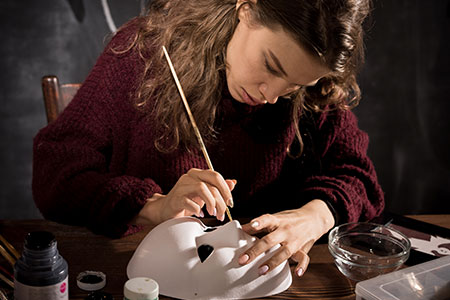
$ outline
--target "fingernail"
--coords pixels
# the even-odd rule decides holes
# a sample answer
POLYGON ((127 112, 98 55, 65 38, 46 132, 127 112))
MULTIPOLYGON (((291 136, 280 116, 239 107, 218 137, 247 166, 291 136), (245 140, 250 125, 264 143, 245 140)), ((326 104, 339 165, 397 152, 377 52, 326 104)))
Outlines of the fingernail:
POLYGON ((204 216, 204 214, 202 210, 201 209, 199 215, 202 219, 204 216))
POLYGON ((218 218, 220 221, 224 221, 225 217, 224 213, 223 215, 218 218))
POLYGON ((238 262, 240 262, 238 263, 242 265, 245 264, 249 259, 249 255, 245 254, 244 255, 240 257, 238 262))
POLYGON ((216 216, 217 214, 217 210, 215 207, 213 211, 213 216, 216 216))
POLYGON ((231 197, 228 201, 230 209, 231 208, 235 207, 234 206, 234 202, 232 198, 231 197))
POLYGON ((251 227, 256 228, 260 225, 258 221, 255 221, 251 223, 251 227))
POLYGON ((266 265, 262 265, 264 266, 261 266, 258 270, 259 275, 262 275, 266 274, 269 269, 270 268, 266 265))
POLYGON ((303 269, 300 267, 297 271, 296 273, 298 277, 301 277, 303 274, 303 269))

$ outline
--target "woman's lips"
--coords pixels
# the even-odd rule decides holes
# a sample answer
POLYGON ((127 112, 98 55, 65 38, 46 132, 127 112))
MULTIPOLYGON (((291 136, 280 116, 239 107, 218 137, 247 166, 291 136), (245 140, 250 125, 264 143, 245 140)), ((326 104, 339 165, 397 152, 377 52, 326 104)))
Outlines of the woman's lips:
POLYGON ((248 94, 245 90, 246 89, 242 89, 242 98, 245 103, 249 105, 254 106, 258 105, 265 104, 265 101, 256 100, 248 94))

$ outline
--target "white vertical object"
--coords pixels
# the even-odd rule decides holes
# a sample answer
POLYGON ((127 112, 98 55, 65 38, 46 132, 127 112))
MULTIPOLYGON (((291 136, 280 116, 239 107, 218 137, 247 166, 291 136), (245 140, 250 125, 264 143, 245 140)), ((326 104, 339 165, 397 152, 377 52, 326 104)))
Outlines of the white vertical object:
POLYGON ((116 33, 117 29, 117 28, 112 18, 107 0, 101 0, 103 11, 109 28, 112 33, 116 33))

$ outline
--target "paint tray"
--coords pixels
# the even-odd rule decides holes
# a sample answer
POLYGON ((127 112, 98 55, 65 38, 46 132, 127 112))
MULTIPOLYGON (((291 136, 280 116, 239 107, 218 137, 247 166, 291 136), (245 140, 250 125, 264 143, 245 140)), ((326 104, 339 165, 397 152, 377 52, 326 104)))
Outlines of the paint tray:
POLYGON ((450 256, 445 256, 423 263, 363 281, 357 283, 355 290, 357 300, 393 300, 402 299, 413 300, 417 299, 424 300, 437 300, 450 299, 450 256))

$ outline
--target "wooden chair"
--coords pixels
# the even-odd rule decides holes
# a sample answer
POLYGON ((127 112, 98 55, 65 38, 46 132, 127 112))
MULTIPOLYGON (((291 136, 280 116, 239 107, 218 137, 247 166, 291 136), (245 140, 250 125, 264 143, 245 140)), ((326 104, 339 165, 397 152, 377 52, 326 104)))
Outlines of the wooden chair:
POLYGON ((57 76, 51 75, 43 76, 41 81, 42 85, 43 96, 46 110, 48 124, 49 123, 56 120, 59 115, 69 103, 72 99, 78 90, 81 85, 78 83, 60 84, 57 76))

